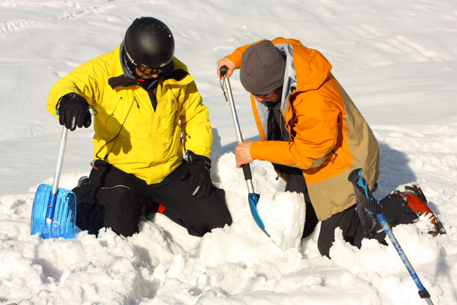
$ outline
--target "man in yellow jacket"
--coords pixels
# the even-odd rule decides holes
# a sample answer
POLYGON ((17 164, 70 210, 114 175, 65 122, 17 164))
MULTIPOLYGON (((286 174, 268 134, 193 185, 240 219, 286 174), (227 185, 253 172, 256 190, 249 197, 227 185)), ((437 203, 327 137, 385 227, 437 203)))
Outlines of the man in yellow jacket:
MULTIPOLYGON (((230 77, 235 69, 240 69, 240 80, 245 89, 251 93, 251 102, 261 141, 244 141, 236 147, 235 154, 238 168, 257 159, 271 162, 279 175, 287 182, 285 190, 304 193, 306 205, 306 221, 304 231, 304 237, 312 233, 319 219, 322 223, 318 243, 318 247, 322 255, 329 256, 336 228, 342 228, 344 239, 359 248, 364 237, 375 238, 384 244, 386 235, 375 217, 371 217, 369 223, 362 224, 356 210, 356 199, 352 184, 348 180, 348 176, 354 169, 363 168, 363 174, 370 188, 374 187, 379 174, 380 162, 380 155, 377 141, 367 123, 347 94, 331 73, 332 66, 322 54, 315 50, 303 46, 300 40, 277 38, 273 40, 263 40, 236 49, 233 53, 218 61, 218 75, 222 66, 228 66, 226 77, 230 77)), ((415 211, 405 203, 403 194, 392 194, 381 201, 384 207, 384 214, 389 224, 409 223, 417 218, 415 211)), ((418 186, 414 186, 409 190, 426 206, 425 200, 418 186)))
POLYGON ((51 89, 47 105, 48 110, 59 119, 60 124, 71 130, 91 125, 90 107, 94 114, 94 157, 93 168, 88 179, 84 179, 74 190, 78 200, 76 225, 80 228, 96 235, 101 227, 110 227, 117 233, 128 237, 137 232, 139 219, 148 200, 161 207, 160 211, 174 221, 187 228, 189 234, 201 236, 215 228, 230 224, 232 220, 225 202, 225 192, 213 185, 210 176, 211 161, 209 157, 213 138, 208 111, 186 66, 174 56, 174 38, 169 28, 160 20, 150 17, 143 17, 135 20, 127 30, 123 41, 119 47, 80 66, 57 82, 51 89), (184 160, 183 149, 188 154, 188 161, 184 160))

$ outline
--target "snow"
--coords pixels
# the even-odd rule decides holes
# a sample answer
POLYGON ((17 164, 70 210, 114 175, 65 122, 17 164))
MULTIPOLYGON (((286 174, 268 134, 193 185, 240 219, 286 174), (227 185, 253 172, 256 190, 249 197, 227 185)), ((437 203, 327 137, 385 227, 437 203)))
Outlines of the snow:
MULTIPOLYGON (((351 246, 337 232, 331 260, 321 256, 316 246, 318 229, 304 241, 299 239, 303 223, 303 200, 296 194, 283 192, 285 183, 277 179, 270 164, 256 161, 252 163, 254 189, 260 194, 259 211, 272 238, 268 238, 254 223, 248 207, 247 190, 242 171, 235 166, 233 150, 236 145, 235 130, 216 73, 216 61, 240 46, 264 38, 286 37, 299 39, 307 46, 321 51, 333 65, 333 73, 345 88, 371 126, 380 144, 382 158, 379 188, 374 194, 379 200, 405 183, 416 182, 422 187, 431 208, 444 224, 447 234, 435 237, 419 232, 413 224, 395 227, 395 234, 435 304, 457 304, 457 106, 457 2, 441 0, 338 1, 250 0, 217 1, 67 0, 15 1, 0 0, 0 182, 0 304, 39 304, 218 304, 222 305, 243 304, 426 304, 417 294, 418 289, 392 245, 387 246, 365 239, 361 250, 351 246), (151 215, 140 222, 140 233, 128 238, 118 236, 110 230, 102 230, 98 239, 84 231, 73 240, 45 240, 30 234, 30 215, 34 194, 39 183, 52 184, 62 128, 45 108, 48 92, 55 82, 79 65, 118 46, 133 18, 150 15, 159 18, 172 29, 176 42, 176 56, 187 64, 208 107, 216 136, 212 157, 212 176, 217 185, 226 190, 226 198, 235 223, 231 226, 214 230, 202 238, 193 237, 162 215, 151 215)), ((92 155, 92 129, 70 132, 60 187, 72 189, 80 176, 89 174, 92 155)), ((230 80, 244 139, 258 139, 247 93, 242 89, 237 71, 230 80)))

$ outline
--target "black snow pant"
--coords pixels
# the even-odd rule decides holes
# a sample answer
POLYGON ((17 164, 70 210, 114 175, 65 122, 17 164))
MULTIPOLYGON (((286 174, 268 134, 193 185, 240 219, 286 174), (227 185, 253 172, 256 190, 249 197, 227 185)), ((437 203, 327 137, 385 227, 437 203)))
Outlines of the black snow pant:
MULTIPOLYGON (((371 233, 367 233, 361 222, 356 209, 356 205, 347 209, 330 217, 330 218, 322 222, 320 233, 318 240, 318 248, 321 254, 330 258, 330 249, 335 239, 334 236, 336 228, 341 228, 344 240, 357 247, 360 248, 364 238, 372 238, 376 239, 381 243, 387 245, 385 240, 386 234, 376 216, 372 219, 377 223, 371 233)), ((399 194, 391 194, 382 199, 380 203, 383 207, 383 214, 387 222, 392 227, 399 224, 408 224, 417 219, 417 215, 402 198, 399 194)))
POLYGON ((138 224, 148 199, 152 199, 156 203, 165 207, 163 214, 175 222, 186 228, 190 235, 201 236, 215 228, 222 227, 233 222, 225 201, 225 191, 212 186, 212 192, 209 196, 202 198, 193 197, 187 190, 189 179, 181 180, 182 166, 169 175, 160 183, 148 185, 145 181, 123 171, 106 162, 98 160, 94 163, 94 167, 89 175, 90 182, 81 185, 73 190, 77 197, 77 214, 76 225, 82 230, 88 230, 90 234, 97 235, 100 228, 108 227, 118 234, 128 237, 138 232, 138 224))
POLYGON ((314 230, 318 222, 318 218, 317 217, 314 209, 311 203, 306 182, 301 170, 297 171, 299 172, 288 175, 287 180, 285 191, 295 192, 303 194, 305 200, 306 206, 305 226, 302 238, 309 236, 314 230))

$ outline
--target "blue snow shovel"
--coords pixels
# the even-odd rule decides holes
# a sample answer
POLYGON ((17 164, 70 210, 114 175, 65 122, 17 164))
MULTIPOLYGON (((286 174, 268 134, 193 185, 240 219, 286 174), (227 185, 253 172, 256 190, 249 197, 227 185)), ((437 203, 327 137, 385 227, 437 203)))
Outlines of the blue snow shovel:
MULTIPOLYGON (((270 237, 265 228, 265 226, 258 212, 257 207, 260 195, 254 192, 254 186, 253 188, 251 169, 249 164, 242 165, 245 179, 246 180, 249 194, 248 196, 251 213, 256 223, 261 230, 269 237, 270 237)), ((229 79, 225 77, 228 70, 228 66, 222 66, 220 69, 220 73, 223 78, 221 81, 221 87, 224 93, 224 95, 230 106, 232 117, 236 132, 237 140, 239 144, 244 141, 243 139, 236 110, 230 83, 229 79)))
MULTIPOLYGON (((356 197, 357 205, 357 209, 364 209, 368 214, 376 216, 387 235, 390 239, 396 250, 419 290, 418 292, 420 297, 426 301, 428 305, 433 305, 429 293, 423 285, 414 269, 396 238, 390 226, 387 222, 382 212, 382 205, 373 196, 365 180, 362 175, 363 169, 359 168, 352 171, 349 176, 348 179, 353 185, 356 197)), ((360 220, 364 223, 363 215, 360 220)))
POLYGON ((54 178, 53 185, 41 184, 38 188, 36 192, 32 209, 31 222, 31 235, 39 233, 41 237, 45 239, 62 237, 65 238, 75 238, 76 206, 76 195, 71 191, 62 188, 58 188, 64 157, 68 133, 68 129, 63 126, 60 149, 57 165, 57 169, 54 178))

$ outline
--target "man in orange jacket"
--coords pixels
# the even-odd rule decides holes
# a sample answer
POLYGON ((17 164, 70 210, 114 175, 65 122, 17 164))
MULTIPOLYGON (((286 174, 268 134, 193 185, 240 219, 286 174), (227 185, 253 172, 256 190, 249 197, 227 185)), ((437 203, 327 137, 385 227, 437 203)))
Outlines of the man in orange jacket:
MULTIPOLYGON (((306 203, 306 218, 304 237, 312 233, 319 219, 322 223, 318 243, 318 247, 322 255, 330 256, 330 249, 334 240, 335 228, 341 227, 344 239, 359 248, 364 237, 375 238, 384 244, 386 235, 375 217, 364 227, 361 223, 356 211, 356 200, 352 184, 348 180, 348 176, 355 168, 364 168, 363 174, 370 188, 373 188, 379 175, 380 155, 377 141, 367 123, 345 91, 331 73, 332 66, 322 54, 315 50, 303 46, 299 40, 277 38, 271 41, 265 40, 237 48, 233 53, 218 61, 218 75, 221 66, 228 66, 226 77, 230 77, 235 69, 240 69, 240 79, 243 86, 251 95, 251 102, 261 141, 244 141, 236 147, 235 154, 238 168, 255 160, 270 161, 278 174, 287 182, 285 191, 296 191, 304 194, 306 203)), ((406 204, 404 198, 396 193, 383 199, 384 213, 389 224, 410 223, 417 218, 415 211, 406 204)), ((414 196, 421 194, 420 189, 415 185, 412 190, 414 196)))

